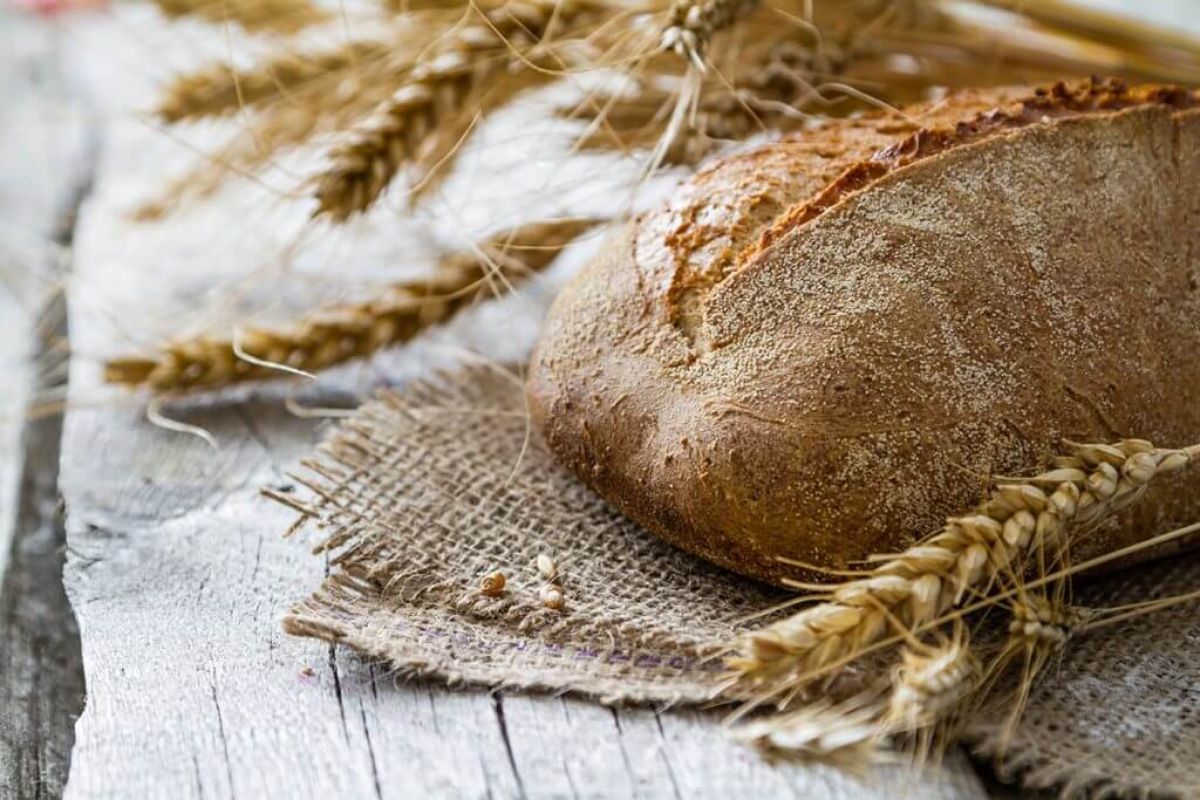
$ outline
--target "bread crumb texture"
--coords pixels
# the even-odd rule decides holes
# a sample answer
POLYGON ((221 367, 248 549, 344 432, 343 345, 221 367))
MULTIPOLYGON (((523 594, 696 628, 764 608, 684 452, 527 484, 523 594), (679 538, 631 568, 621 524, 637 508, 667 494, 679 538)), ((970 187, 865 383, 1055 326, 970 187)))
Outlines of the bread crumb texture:
MULTIPOLYGON (((564 291, 551 311, 529 375, 530 406, 551 450, 598 492, 654 532, 693 552, 751 576, 778 581, 781 555, 830 567, 907 546, 979 500, 988 475, 1035 469, 1057 452, 1062 437, 1094 442, 1136 435, 1168 448, 1200 442, 1200 294, 1196 291, 1200 224, 1200 96, 1183 89, 1094 81, 1073 85, 966 92, 903 113, 835 121, 719 162, 684 185, 667 205, 639 219, 564 291)), ((1200 482, 1170 485, 1082 543, 1083 554, 1122 545, 1200 510, 1200 482)))

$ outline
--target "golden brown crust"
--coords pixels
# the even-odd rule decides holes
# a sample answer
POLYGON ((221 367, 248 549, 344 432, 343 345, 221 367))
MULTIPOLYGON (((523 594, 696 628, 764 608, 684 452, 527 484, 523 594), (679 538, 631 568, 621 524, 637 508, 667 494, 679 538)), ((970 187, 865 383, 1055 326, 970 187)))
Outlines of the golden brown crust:
MULTIPOLYGON (((1200 114, 1195 93, 1095 82, 1074 87, 968 93, 894 117, 842 121, 722 162, 693 179, 666 207, 639 220, 565 291, 551 312, 531 370, 529 394, 535 419, 556 456, 630 516, 682 547, 751 576, 779 578, 778 555, 832 565, 905 546, 976 501, 985 474, 1027 468, 1045 460, 1063 435, 1092 440, 1132 434, 1171 447, 1200 440, 1200 292, 1195 291, 1200 212, 1200 114)), ((1175 487, 1143 506, 1166 518, 1200 510, 1195 482, 1189 495, 1175 487)), ((1106 540, 1131 536, 1128 524, 1106 540)))

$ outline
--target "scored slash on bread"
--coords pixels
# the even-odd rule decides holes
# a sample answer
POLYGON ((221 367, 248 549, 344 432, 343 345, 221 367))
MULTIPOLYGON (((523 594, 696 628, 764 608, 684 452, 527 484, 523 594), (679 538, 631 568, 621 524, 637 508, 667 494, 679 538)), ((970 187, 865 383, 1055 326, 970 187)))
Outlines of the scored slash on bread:
MULTIPOLYGON (((1082 84, 966 92, 897 114, 836 121, 720 162, 686 183, 664 207, 633 222, 555 302, 534 357, 528 389, 533 416, 555 456, 624 512, 670 542, 750 576, 778 582, 785 574, 779 556, 828 567, 904 548, 977 502, 989 475, 1030 468, 1051 458, 1063 437, 1089 441, 1138 436, 1171 448, 1200 441, 1200 291, 1200 96, 1189 90, 1094 80, 1082 84)), ((1082 558, 1150 535, 1149 525, 1191 520, 1200 506, 1200 483, 1162 490, 1088 539, 1082 558)))

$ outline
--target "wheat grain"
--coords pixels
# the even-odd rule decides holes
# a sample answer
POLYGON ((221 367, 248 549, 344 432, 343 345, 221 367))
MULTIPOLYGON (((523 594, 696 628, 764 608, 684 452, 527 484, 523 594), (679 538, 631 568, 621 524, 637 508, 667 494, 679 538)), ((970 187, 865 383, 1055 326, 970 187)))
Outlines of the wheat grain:
POLYGON ((827 588, 825 601, 743 637, 739 655, 728 661, 738 676, 767 690, 782 689, 852 659, 885 636, 891 618, 912 632, 934 623, 946 611, 960 604, 968 592, 990 586, 1005 571, 1021 570, 1020 560, 1032 554, 1065 552, 1069 528, 1089 525, 1137 500, 1154 479, 1188 465, 1200 452, 1200 446, 1183 450, 1159 449, 1144 440, 1124 440, 1114 445, 1068 443, 1072 455, 1057 460, 1056 468, 1024 480, 996 478, 989 498, 971 515, 949 519, 939 534, 891 558, 862 576, 827 588))
POLYGON ((119 358, 106 364, 105 379, 113 383, 145 386, 160 393, 215 388, 242 381, 276 376, 279 366, 294 372, 311 373, 348 360, 364 357, 384 347, 409 340, 428 327, 444 321, 489 292, 491 274, 498 270, 503 280, 513 285, 550 264, 562 248, 596 224, 591 220, 571 219, 530 224, 496 237, 483 244, 478 252, 457 254, 442 261, 435 275, 426 281, 392 286, 381 296, 363 304, 341 306, 318 313, 285 330, 252 329, 237 340, 203 337, 168 344, 156 358, 119 358))
POLYGON ((891 691, 886 710, 879 719, 880 735, 891 736, 908 750, 915 764, 922 765, 931 758, 939 758, 946 745, 954 739, 963 720, 977 701, 982 679, 982 668, 967 638, 964 627, 959 622, 951 639, 934 648, 912 639, 901 651, 900 664, 893 670, 891 691))
POLYGON ((387 187, 405 161, 411 159, 421 141, 438 123, 441 118, 460 105, 467 94, 490 73, 502 66, 494 60, 479 60, 462 53, 447 53, 415 70, 406 84, 390 99, 384 102, 369 120, 352 132, 350 141, 335 147, 330 154, 330 166, 319 176, 315 193, 318 204, 316 215, 323 215, 339 223, 368 209, 387 187))
POLYGON ((326 12, 307 0, 154 0, 156 6, 168 17, 195 16, 210 22, 219 23, 232 22, 251 32, 273 32, 290 34, 328 19, 326 12))
MULTIPOLYGON (((1011 692, 1011 707, 998 739, 1000 752, 1004 751, 1015 732, 1038 679, 1048 666, 1063 655, 1068 645, 1075 637, 1104 626, 1200 599, 1200 590, 1108 608, 1090 608, 1068 604, 1066 600, 1067 585, 1063 579, 1055 578, 1050 585, 1055 589, 1047 593, 1042 587, 1032 593, 1018 584, 1016 597, 1011 605, 1012 616, 1004 642, 988 668, 989 683, 996 683, 1012 663, 1019 658, 1021 662, 1021 671, 1011 692)), ((1180 534, 1198 526, 1193 525, 1154 538, 1159 539, 1180 534)))
POLYGON ((541 576, 548 581, 556 581, 558 577, 558 567, 557 562, 548 555, 543 553, 537 555, 535 562, 536 569, 541 576))
MULTIPOLYGON (((1065 601, 1066 582, 1059 580, 1054 583, 1055 591, 1047 593, 1043 587, 1031 593, 1018 583, 1017 594, 1011 605, 1012 616, 1004 642, 992 659, 988 671, 988 684, 996 683, 1015 660, 1020 659, 1021 669, 1011 694, 1011 709, 1004 724, 999 741, 1001 750, 1005 749, 1022 716, 1034 685, 1046 666, 1062 654, 1071 638, 1082 632, 1097 614, 1095 610, 1067 605, 1065 601)), ((990 685, 981 693, 986 694, 993 690, 990 685)))
POLYGON ((982 674, 981 666, 965 637, 960 635, 941 647, 935 648, 907 646, 901 652, 901 661, 895 672, 887 711, 881 723, 883 730, 894 733, 931 733, 954 719, 971 697, 982 674))
POLYGON ((163 91, 156 113, 164 122, 173 123, 188 119, 225 115, 246 107, 253 107, 290 94, 304 87, 309 91, 337 89, 331 84, 341 79, 342 73, 364 60, 377 57, 386 49, 382 42, 355 41, 329 51, 312 53, 289 53, 248 70, 237 70, 228 64, 217 64, 176 78, 163 91))
POLYGON ((565 597, 562 588, 554 584, 544 584, 539 591, 539 599, 544 607, 551 610, 560 611, 564 609, 565 605, 565 597))
POLYGON ((528 50, 549 36, 552 25, 566 25, 584 16, 593 6, 583 0, 514 2, 484 14, 484 23, 468 26, 456 32, 444 46, 444 52, 414 67, 404 85, 378 107, 369 120, 350 132, 348 140, 335 146, 329 154, 329 167, 318 176, 314 193, 318 203, 315 214, 340 222, 368 209, 386 189, 403 164, 414 159, 426 138, 490 78, 525 63, 513 56, 511 49, 528 50))
POLYGON ((1070 638, 1085 628, 1096 612, 1091 609, 1051 602, 1044 594, 1030 594, 1012 603, 1012 618, 1009 628, 1009 645, 1017 648, 1030 651, 1039 651, 1048 656, 1064 649, 1070 638))
POLYGON ((503 572, 495 571, 485 576, 480 583, 479 591, 486 596, 491 597, 500 597, 505 593, 506 577, 503 572))
POLYGON ((847 700, 835 703, 825 697, 809 700, 792 712, 762 717, 734 732, 737 737, 754 745, 768 755, 806 761, 829 762, 859 766, 883 759, 886 743, 897 749, 908 742, 917 758, 925 758, 939 741, 947 741, 973 699, 982 674, 979 662, 960 628, 953 639, 936 648, 914 640, 902 650, 900 664, 893 670, 886 690, 876 687, 847 700))

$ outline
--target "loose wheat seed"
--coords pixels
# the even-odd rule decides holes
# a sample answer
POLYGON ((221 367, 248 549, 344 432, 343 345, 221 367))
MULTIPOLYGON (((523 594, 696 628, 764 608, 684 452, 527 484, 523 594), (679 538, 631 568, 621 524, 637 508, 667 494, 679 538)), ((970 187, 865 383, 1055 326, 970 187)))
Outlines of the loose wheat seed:
POLYGON ((480 590, 482 594, 491 597, 499 597, 505 592, 506 577, 501 571, 496 571, 489 574, 483 578, 480 584, 480 590))
POLYGON ((548 581, 553 581, 557 579, 558 575, 558 567, 556 562, 549 556, 545 554, 538 554, 536 561, 536 567, 540 575, 548 581))
POLYGON ((545 584, 541 589, 539 595, 542 604, 547 608, 554 610, 562 610, 565 605, 565 599, 562 591, 559 587, 549 584, 545 584))

